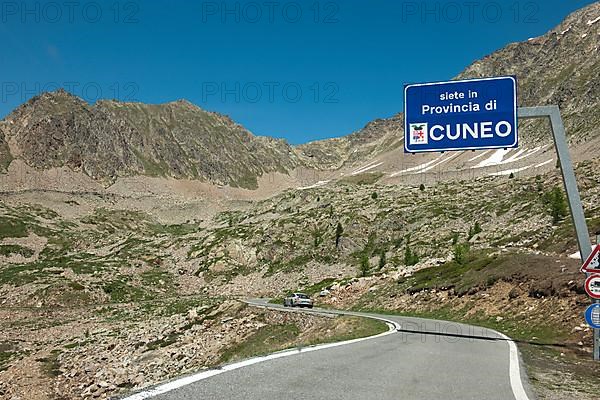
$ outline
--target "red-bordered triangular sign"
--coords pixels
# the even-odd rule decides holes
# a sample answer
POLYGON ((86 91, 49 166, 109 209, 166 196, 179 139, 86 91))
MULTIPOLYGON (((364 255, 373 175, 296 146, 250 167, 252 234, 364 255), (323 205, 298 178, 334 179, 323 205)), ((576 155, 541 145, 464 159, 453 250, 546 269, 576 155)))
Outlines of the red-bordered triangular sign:
POLYGON ((590 273, 600 273, 600 245, 595 245, 592 251, 581 267, 581 272, 590 273))

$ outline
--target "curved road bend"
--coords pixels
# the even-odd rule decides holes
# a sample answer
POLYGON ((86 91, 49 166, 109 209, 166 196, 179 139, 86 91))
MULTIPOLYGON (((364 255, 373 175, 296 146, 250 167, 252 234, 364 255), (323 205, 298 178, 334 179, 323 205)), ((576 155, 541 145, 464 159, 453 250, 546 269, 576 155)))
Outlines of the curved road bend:
MULTIPOLYGON (((515 344, 499 333, 483 328, 454 323, 416 318, 315 309, 307 312, 350 315, 384 319, 395 324, 394 333, 335 347, 327 347, 322 349, 256 363, 211 376, 206 372, 171 382, 156 391, 142 392, 127 398, 133 400, 152 398, 158 400, 273 400, 293 399, 362 400, 378 399, 385 400, 415 399, 420 400, 447 399, 498 400, 534 400, 526 381, 515 344)), ((251 305, 296 312, 281 306, 268 304, 266 300, 248 300, 251 305)))

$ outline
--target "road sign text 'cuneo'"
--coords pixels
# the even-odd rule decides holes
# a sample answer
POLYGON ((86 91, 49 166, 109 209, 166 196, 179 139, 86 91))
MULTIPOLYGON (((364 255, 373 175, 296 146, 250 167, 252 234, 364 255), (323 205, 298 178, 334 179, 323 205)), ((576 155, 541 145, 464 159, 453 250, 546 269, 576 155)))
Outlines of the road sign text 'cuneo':
POLYGON ((518 142, 517 125, 517 86, 515 77, 498 77, 467 80, 406 85, 404 94, 405 110, 405 151, 410 153, 417 152, 484 149, 517 147, 518 142))

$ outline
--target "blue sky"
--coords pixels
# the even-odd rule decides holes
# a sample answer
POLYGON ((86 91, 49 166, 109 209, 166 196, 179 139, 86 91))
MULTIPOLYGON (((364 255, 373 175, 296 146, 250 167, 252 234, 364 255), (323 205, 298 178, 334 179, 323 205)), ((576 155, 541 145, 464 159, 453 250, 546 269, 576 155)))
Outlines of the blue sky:
POLYGON ((93 103, 98 97, 158 103, 185 98, 205 109, 229 115, 256 134, 283 137, 294 144, 348 134, 374 119, 393 115, 402 109, 402 88, 405 83, 451 79, 473 61, 509 43, 541 35, 556 25, 569 13, 592 2, 576 0, 501 1, 303 0, 213 1, 84 1, 71 2, 3 1, 0 5, 0 32, 4 49, 0 54, 0 118, 38 92, 61 86, 93 103))

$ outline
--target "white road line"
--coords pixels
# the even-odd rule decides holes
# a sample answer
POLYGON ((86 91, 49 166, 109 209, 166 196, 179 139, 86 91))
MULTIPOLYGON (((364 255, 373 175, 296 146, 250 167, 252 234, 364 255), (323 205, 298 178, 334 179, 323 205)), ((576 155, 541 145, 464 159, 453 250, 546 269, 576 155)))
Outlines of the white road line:
POLYGON ((513 393, 516 400, 530 400, 523 386, 520 371, 520 363, 518 354, 518 350, 513 340, 507 336, 499 332, 496 332, 509 343, 509 348, 510 353, 509 358, 509 370, 510 382, 513 393))
MULTIPOLYGON (((226 365, 219 369, 206 371, 175 380, 138 393, 125 398, 122 400, 142 400, 166 393, 202 380, 227 372, 266 361, 282 358, 309 352, 342 346, 386 336, 397 332, 401 327, 399 323, 385 318, 373 316, 361 315, 359 316, 369 318, 380 320, 386 322, 389 327, 388 331, 380 334, 368 337, 321 345, 317 345, 304 348, 284 351, 261 357, 257 357, 232 364, 226 365)), ((516 400, 530 400, 524 388, 521 376, 518 350, 513 340, 500 332, 494 331, 508 343, 509 347, 509 374, 511 389, 516 400)), ((265 305, 250 304, 254 306, 273 309, 281 311, 289 311, 276 307, 269 307, 265 305)), ((344 315, 340 313, 332 313, 338 315, 344 315)))
MULTIPOLYGON (((142 400, 166 393, 191 384, 220 374, 262 362, 276 359, 330 348, 342 346, 382 337, 395 333, 400 329, 400 325, 393 321, 377 317, 367 317, 387 322, 389 329, 387 332, 368 337, 355 339, 339 342, 313 346, 274 353, 266 356, 257 357, 224 366, 220 369, 210 370, 181 378, 135 394, 125 398, 122 400, 142 400)), ((277 308, 273 308, 282 311, 287 311, 277 308)))

